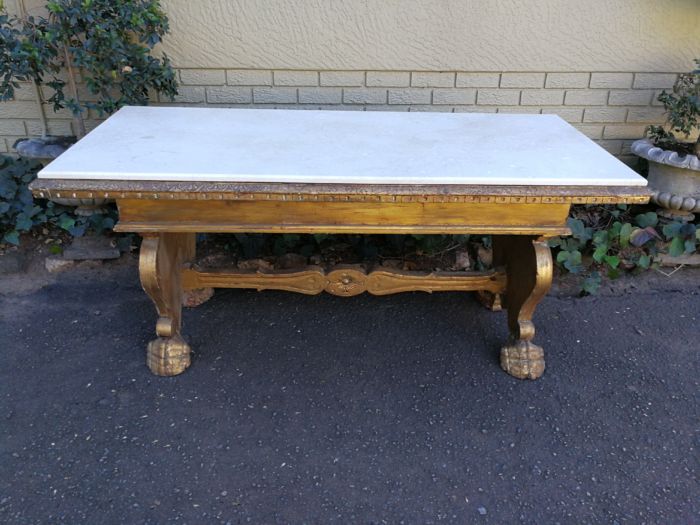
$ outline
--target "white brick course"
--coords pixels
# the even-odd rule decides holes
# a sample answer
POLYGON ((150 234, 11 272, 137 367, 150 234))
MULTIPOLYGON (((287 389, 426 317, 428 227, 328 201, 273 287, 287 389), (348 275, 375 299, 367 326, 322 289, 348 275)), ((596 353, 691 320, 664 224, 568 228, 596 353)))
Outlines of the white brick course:
POLYGON ((179 103, 203 103, 206 99, 205 87, 199 86, 179 86, 178 93, 174 98, 174 102, 179 103))
POLYGON ((457 73, 456 82, 456 87, 494 88, 498 87, 500 82, 500 73, 457 73))
POLYGON ((609 122, 624 122, 626 118, 627 108, 617 107, 601 107, 599 108, 585 108, 583 120, 585 122, 600 122, 604 123, 609 122))
POLYGON ((378 88, 349 88, 343 90, 343 102, 349 104, 387 104, 387 90, 378 88))
POLYGON ((524 106, 531 105, 545 106, 558 105, 562 105, 564 100, 564 91, 556 89, 535 89, 531 90, 522 90, 520 104, 524 106))
POLYGON ((500 106, 497 110, 498 113, 519 114, 541 114, 541 108, 534 107, 528 106, 500 106))
POLYGON ((545 87, 548 88, 584 88, 588 87, 590 79, 590 73, 547 73, 545 87))
MULTIPOLYGON (((30 101, 9 101, 7 102, 0 102, 0 120, 9 119, 23 119, 21 120, 35 119, 39 117, 39 109, 36 102, 30 101)), ((63 109, 55 113, 51 110, 51 106, 47 105, 46 109, 47 117, 60 118, 73 118, 71 113, 68 109, 63 109)))
POLYGON ((627 115, 627 122, 634 123, 639 123, 643 122, 648 123, 660 123, 664 121, 665 117, 665 111, 663 107, 636 107, 634 108, 630 108, 627 115))
POLYGON ((180 72, 180 80, 183 85, 198 85, 203 86, 222 85, 226 83, 226 72, 222 70, 190 69, 182 69, 180 72))
MULTIPOLYGON (((0 122, 0 135, 23 135, 26 133, 25 126, 25 121, 21 119, 7 119, 3 118, 0 122)), ((26 121, 28 123, 34 121, 26 121)), ((3 106, 0 106, 1 111, 3 106)))
POLYGON ((342 104, 342 88, 320 87, 318 88, 299 88, 299 103, 304 104, 310 103, 315 104, 342 104))
POLYGON ((634 78, 633 87, 639 89, 670 89, 673 87, 678 75, 674 73, 636 73, 634 78))
POLYGON ((565 107, 545 107, 542 111, 543 114, 553 114, 557 115, 566 121, 571 123, 575 123, 582 122, 583 118, 583 108, 565 107))
POLYGON ((494 89, 479 89, 477 95, 477 104, 482 105, 518 105, 520 100, 520 90, 494 89))
POLYGON ((419 88, 405 88, 403 89, 388 89, 388 100, 389 104, 431 104, 431 90, 419 88))
MULTIPOLYGON (((50 135, 63 136, 68 136, 73 135, 73 130, 71 125, 72 121, 68 120, 51 119, 47 121, 48 132, 50 135)), ((41 124, 39 120, 26 121, 27 134, 31 136, 41 134, 41 124)), ((9 133, 7 134, 20 135, 24 135, 24 131, 17 133, 9 133)))
POLYGON ((440 105, 459 105, 476 104, 476 89, 433 89, 433 104, 440 105))
POLYGON ((415 72, 411 74, 411 86, 416 87, 454 87, 455 83, 455 72, 415 72))
POLYGON ((408 112, 438 112, 442 113, 446 112, 450 112, 450 108, 442 106, 428 105, 422 105, 412 105, 408 106, 408 112))
POLYGON ((580 105, 584 106, 595 105, 606 105, 609 93, 607 90, 567 90, 564 101, 565 105, 580 105))
POLYGON ((505 88, 539 88, 544 87, 545 77, 545 73, 502 73, 501 78, 500 87, 505 88))
POLYGON ((277 86, 317 86, 319 83, 319 73, 315 71, 273 71, 273 84, 277 86))
POLYGON ((574 124, 574 127, 589 138, 594 139, 600 139, 602 138, 604 126, 603 125, 587 124, 578 124, 574 124))
POLYGON ((632 87, 633 77, 633 73, 597 73, 593 72, 591 76, 589 87, 594 88, 628 88, 632 87))
POLYGON ((653 91, 643 90, 627 90, 621 91, 611 90, 608 102, 609 105, 614 106, 646 106, 650 105, 653 94, 653 91))
POLYGON ((636 139, 644 136, 646 126, 642 125, 606 125, 604 129, 603 136, 604 139, 636 139))
POLYGON ((232 85, 255 86, 272 86, 272 71, 246 70, 231 69, 226 71, 227 84, 232 85))
POLYGON ((411 76, 411 72, 391 72, 369 71, 368 70, 366 78, 366 85, 369 87, 408 87, 410 84, 411 76))
POLYGON ((454 108, 454 113, 497 113, 497 108, 492 106, 458 106, 454 108))
POLYGON ((14 95, 13 99, 16 101, 35 101, 35 96, 34 91, 30 83, 20 83, 19 87, 14 89, 14 95))
POLYGON ((220 87, 207 87, 206 94, 207 102, 212 103, 244 104, 253 102, 252 91, 251 87, 222 86, 220 87))
POLYGON ((365 76, 365 72, 359 71, 322 71, 320 74, 320 86, 341 87, 358 87, 364 85, 365 76))
POLYGON ((297 102, 297 89, 290 87, 261 87, 259 88, 253 88, 253 102, 258 103, 274 104, 295 103, 297 102))
POLYGON ((598 140, 597 144, 605 149, 605 150, 614 155, 620 155, 622 148, 623 140, 598 140))

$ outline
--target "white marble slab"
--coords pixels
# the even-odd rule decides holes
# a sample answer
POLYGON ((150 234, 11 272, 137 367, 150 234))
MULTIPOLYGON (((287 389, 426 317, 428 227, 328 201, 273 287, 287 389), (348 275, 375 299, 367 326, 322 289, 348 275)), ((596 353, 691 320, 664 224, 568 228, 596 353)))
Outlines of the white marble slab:
POLYGON ((249 109, 154 107, 124 107, 40 172, 39 178, 117 180, 393 184, 431 184, 645 186, 647 181, 556 115, 476 114, 249 109))

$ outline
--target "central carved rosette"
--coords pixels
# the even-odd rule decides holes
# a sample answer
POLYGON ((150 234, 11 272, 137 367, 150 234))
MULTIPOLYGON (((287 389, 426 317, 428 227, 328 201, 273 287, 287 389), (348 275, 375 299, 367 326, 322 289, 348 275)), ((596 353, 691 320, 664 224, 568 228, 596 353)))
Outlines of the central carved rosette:
POLYGON ((325 290, 331 294, 345 297, 358 295, 364 293, 367 289, 367 273, 356 269, 347 268, 334 270, 328 273, 326 277, 326 283, 325 290))

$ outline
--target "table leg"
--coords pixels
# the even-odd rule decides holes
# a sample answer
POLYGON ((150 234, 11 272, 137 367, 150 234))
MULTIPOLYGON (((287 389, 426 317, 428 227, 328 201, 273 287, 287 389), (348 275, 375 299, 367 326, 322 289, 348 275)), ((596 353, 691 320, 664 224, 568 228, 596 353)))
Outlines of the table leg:
POLYGON ((477 291, 477 298, 482 305, 486 308, 494 312, 498 312, 502 310, 502 295, 499 293, 495 293, 483 290, 479 290, 481 291, 477 291))
POLYGON ((195 246, 195 233, 161 233, 144 236, 140 251, 139 270, 142 286, 155 305, 159 316, 156 326, 157 339, 150 342, 147 349, 147 365, 154 374, 164 376, 173 376, 182 373, 190 364, 190 348, 180 334, 183 291, 181 283, 181 274, 183 263, 194 258, 195 246))
POLYGON ((510 339, 501 350, 500 360, 502 368, 512 376, 522 379, 537 379, 543 374, 545 366, 543 349, 531 342, 536 332, 532 319, 536 306, 550 288, 552 281, 553 268, 551 251, 545 239, 532 236, 507 235, 509 236, 493 236, 494 266, 506 266, 507 281, 504 305, 507 310, 510 339))

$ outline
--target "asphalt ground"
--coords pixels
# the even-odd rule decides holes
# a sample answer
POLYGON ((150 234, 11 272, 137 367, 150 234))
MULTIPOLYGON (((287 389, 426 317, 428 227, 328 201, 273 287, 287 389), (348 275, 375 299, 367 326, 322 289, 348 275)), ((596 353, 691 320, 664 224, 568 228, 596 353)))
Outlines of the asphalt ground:
POLYGON ((535 340, 546 349, 547 371, 539 381, 523 382, 506 375, 498 366, 498 348, 506 337, 505 314, 485 311, 471 294, 451 293, 344 298, 221 289, 208 303, 185 313, 185 336, 194 350, 193 366, 174 379, 153 377, 145 366, 145 343, 154 337, 155 311, 139 286, 135 265, 69 271, 37 291, 0 294, 0 523, 46 523, 261 523, 700 524, 700 484, 698 480, 700 285, 675 291, 646 291, 588 298, 547 297, 537 310, 535 340))

